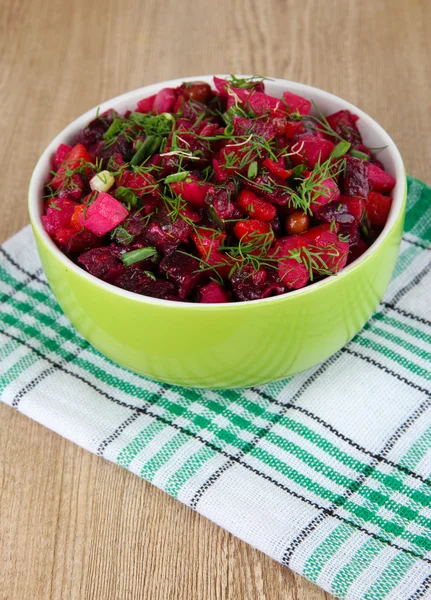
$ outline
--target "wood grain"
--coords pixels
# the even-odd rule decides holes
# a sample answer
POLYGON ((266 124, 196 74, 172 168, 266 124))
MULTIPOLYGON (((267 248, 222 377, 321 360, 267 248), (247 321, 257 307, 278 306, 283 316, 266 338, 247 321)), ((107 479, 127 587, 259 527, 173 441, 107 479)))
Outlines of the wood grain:
MULTIPOLYGON (((0 242, 27 224, 26 189, 36 158, 55 134, 80 113, 110 97, 161 79, 217 72, 256 73, 302 81, 327 89, 364 108, 389 131, 402 152, 408 172, 429 182, 431 95, 429 68, 431 56, 431 2, 424 0, 210 0, 76 0, 62 3, 48 0, 0 0, 0 148, 1 182, 0 242)), ((126 471, 93 456, 1 404, 0 413, 0 600, 78 599, 227 600, 322 600, 330 596, 126 471)))

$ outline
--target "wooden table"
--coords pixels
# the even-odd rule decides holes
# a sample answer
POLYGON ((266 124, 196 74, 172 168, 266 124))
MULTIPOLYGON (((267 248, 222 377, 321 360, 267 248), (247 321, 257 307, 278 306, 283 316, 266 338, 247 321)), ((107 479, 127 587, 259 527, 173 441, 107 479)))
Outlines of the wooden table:
MULTIPOLYGON (((302 81, 331 91, 362 107, 388 130, 404 155, 407 171, 430 182, 431 149, 430 140, 430 0, 157 0, 75 0, 65 3, 47 0, 1 0, 0 7, 0 142, 1 192, 0 242, 27 223, 26 190, 35 160, 53 136, 80 113, 110 97, 154 81, 190 75, 223 72, 256 73, 302 81)), ((87 453, 6 406, 0 404, 0 600, 106 600, 321 600, 330 596, 123 469, 87 453)))

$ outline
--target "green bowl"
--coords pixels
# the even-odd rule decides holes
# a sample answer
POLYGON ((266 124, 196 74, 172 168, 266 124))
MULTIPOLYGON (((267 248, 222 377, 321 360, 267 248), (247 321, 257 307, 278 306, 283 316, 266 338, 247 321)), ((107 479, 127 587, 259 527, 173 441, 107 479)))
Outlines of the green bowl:
MULTIPOLYGON (((50 169, 52 155, 59 143, 68 143, 95 115, 96 109, 90 110, 65 128, 44 151, 33 172, 29 192, 29 206, 30 218, 43 267, 51 288, 63 310, 75 327, 91 345, 114 361, 139 373, 160 381, 191 387, 210 388, 246 387, 274 381, 313 367, 340 349, 359 331, 374 312, 388 285, 396 262, 402 235, 406 196, 405 170, 399 152, 391 138, 372 118, 356 107, 325 91, 298 83, 277 79, 266 82, 267 92, 279 98, 286 89, 313 100, 325 114, 346 108, 360 116, 359 127, 366 144, 372 147, 386 146, 378 155, 385 167, 397 180, 388 222, 376 242, 359 258, 337 275, 288 294, 254 301, 222 304, 195 304, 159 300, 125 291, 95 278, 71 262, 55 245, 43 228, 41 220, 43 185, 50 169)), ((175 87, 183 81, 203 80, 212 83, 212 76, 201 76, 158 83, 122 95, 101 105, 100 112, 112 107, 121 112, 134 107, 139 99, 154 94, 164 87, 175 87)))

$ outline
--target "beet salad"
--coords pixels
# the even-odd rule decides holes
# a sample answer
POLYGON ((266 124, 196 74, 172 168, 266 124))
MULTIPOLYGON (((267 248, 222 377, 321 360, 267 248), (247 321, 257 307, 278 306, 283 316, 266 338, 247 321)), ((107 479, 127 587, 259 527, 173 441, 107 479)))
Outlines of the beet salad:
POLYGON ((345 109, 326 116, 311 101, 287 91, 279 99, 266 94, 264 78, 240 79, 232 76, 226 80, 214 77, 214 89, 204 82, 186 82, 176 88, 167 88, 138 102, 135 110, 120 114, 113 109, 97 115, 76 138, 73 145, 60 144, 53 158, 53 169, 45 185, 43 225, 58 247, 74 262, 94 276, 123 289, 151 297, 185 302, 216 303, 256 300, 298 289, 337 273, 363 253, 378 236, 387 219, 395 180, 376 158, 376 150, 364 145, 358 125, 358 117, 345 109))

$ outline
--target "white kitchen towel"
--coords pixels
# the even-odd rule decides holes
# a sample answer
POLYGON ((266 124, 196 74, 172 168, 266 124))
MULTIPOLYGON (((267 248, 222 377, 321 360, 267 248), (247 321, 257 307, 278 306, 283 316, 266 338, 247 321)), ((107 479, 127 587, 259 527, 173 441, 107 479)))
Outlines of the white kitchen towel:
POLYGON ((431 246, 431 189, 409 177, 407 220, 399 261, 383 303, 364 329, 344 348, 319 366, 287 380, 251 389, 218 391, 192 390, 154 382, 118 366, 97 352, 75 331, 59 307, 44 278, 30 229, 26 228, 0 247, 0 397, 4 402, 88 450, 129 469, 265 553, 340 598, 408 600, 431 597, 431 246))

